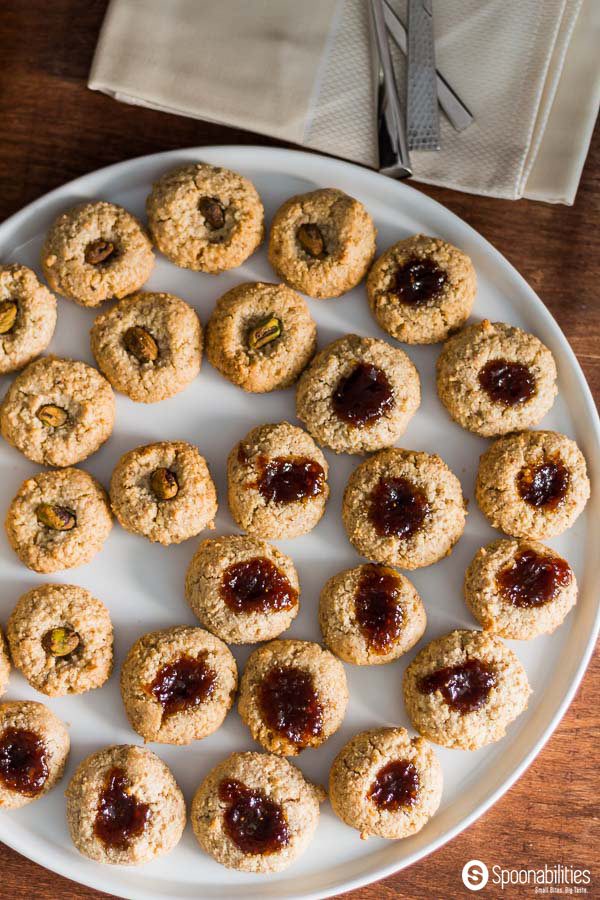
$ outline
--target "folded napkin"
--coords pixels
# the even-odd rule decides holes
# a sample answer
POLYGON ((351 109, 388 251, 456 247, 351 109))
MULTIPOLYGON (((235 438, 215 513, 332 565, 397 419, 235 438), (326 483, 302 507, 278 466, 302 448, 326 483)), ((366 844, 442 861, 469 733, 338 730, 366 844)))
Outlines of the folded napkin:
MULTIPOLYGON (((168 0, 110 0, 89 79, 89 87, 126 102, 249 129, 377 168, 376 108, 367 0, 168 0)), ((459 134, 441 117, 442 151, 435 153, 413 152, 414 179, 474 193, 514 199, 524 196, 555 202, 573 203, 600 101, 600 2, 591 0, 434 0, 437 65, 475 116, 475 123, 459 134)), ((391 42, 401 97, 403 93, 405 61, 391 42)), ((393 3, 405 22, 405 0, 393 3)))

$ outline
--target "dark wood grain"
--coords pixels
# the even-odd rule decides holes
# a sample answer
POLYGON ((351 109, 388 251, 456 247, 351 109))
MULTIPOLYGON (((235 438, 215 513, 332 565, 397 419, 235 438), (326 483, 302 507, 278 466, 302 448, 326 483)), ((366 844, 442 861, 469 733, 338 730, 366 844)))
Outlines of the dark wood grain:
MULTIPOLYGON (((179 147, 223 143, 277 143, 245 132, 122 105, 86 89, 86 80, 105 5, 104 0, 26 0, 4 0, 0 7, 0 216, 4 218, 47 191, 79 175, 120 160, 179 147)), ((564 863, 592 866, 598 858, 598 728, 600 724, 600 667, 596 658, 563 722, 540 756, 510 792, 475 825, 435 854, 394 877, 353 893, 356 900, 470 897, 459 877, 463 864, 472 857, 511 867, 564 863)), ((431 187, 420 188, 460 215, 495 245, 531 283, 561 325, 581 363, 596 398, 600 397, 600 260, 598 254, 600 223, 600 133, 596 133, 575 205, 571 208, 523 201, 517 203, 470 196, 431 187)), ((0 897, 53 899, 106 897, 60 878, 0 845, 0 897)), ((502 896, 489 885, 480 896, 502 896)), ((600 871, 596 872, 594 895, 599 896, 600 871)), ((533 895, 533 889, 520 889, 518 896, 533 895)))

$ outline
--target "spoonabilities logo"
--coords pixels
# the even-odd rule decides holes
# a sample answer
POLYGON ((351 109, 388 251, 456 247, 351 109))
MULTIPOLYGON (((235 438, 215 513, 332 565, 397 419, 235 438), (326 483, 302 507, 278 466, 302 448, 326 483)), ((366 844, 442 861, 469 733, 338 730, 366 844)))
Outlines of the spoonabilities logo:
POLYGON ((472 891, 478 891, 483 889, 486 885, 489 878, 489 872, 485 863, 479 860, 471 860, 466 863, 462 870, 462 881, 466 888, 472 891))

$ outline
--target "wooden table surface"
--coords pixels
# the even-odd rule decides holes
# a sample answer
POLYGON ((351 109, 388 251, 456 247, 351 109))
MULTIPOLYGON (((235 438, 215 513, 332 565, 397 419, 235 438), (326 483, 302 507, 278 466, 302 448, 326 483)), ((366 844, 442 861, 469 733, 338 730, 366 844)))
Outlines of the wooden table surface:
MULTIPOLYGON (((56 186, 105 165, 137 156, 181 147, 226 143, 277 143, 244 132, 120 104, 85 87, 106 0, 27 0, 3 0, 0 12, 0 216, 1 220, 56 186)), ((499 803, 467 831, 428 858, 389 879, 353 893, 354 900, 469 896, 459 877, 464 863, 475 857, 507 867, 538 867, 560 863, 592 867, 599 855, 598 814, 598 727, 600 720, 600 666, 596 657, 561 725, 530 769, 499 803)), ((471 196, 441 189, 415 185, 462 217, 495 245, 527 279, 553 313, 573 347, 596 397, 600 397, 600 324, 598 236, 600 229, 600 134, 597 130, 573 208, 524 201, 512 202, 471 196)), ((0 897, 47 899, 107 897, 54 875, 0 844, 0 897)), ((533 888, 521 888, 518 896, 533 894, 533 888)), ((496 896, 490 884, 481 896, 496 896)), ((600 873, 595 876, 597 897, 600 873)))

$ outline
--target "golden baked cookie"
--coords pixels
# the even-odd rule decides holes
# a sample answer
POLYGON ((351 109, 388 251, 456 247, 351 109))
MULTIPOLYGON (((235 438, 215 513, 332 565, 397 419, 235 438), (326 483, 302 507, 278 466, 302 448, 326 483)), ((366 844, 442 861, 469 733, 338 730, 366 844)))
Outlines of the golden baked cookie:
POLYGON ((206 350, 209 361, 229 380, 247 391, 261 393, 288 387, 295 382, 314 354, 316 347, 317 329, 304 299, 286 286, 259 282, 240 284, 224 294, 217 302, 206 328, 206 350))
POLYGON ((437 810, 441 801, 443 778, 441 766, 431 746, 421 737, 411 737, 403 727, 373 729, 359 733, 342 748, 334 760, 329 777, 329 797, 335 814, 349 826, 358 830, 362 839, 373 835, 390 839, 403 838, 420 831, 437 810))
POLYGON ((140 865, 170 852, 180 840, 186 823, 186 811, 184 797, 171 772, 164 762, 150 750, 132 745, 115 745, 96 751, 80 763, 66 790, 66 817, 71 838, 78 852, 96 862, 117 865, 140 865))
POLYGON ((554 551, 534 541, 501 539, 492 542, 479 550, 467 569, 464 584, 464 595, 467 606, 484 629, 506 638, 528 640, 553 631, 559 626, 577 601, 577 585, 574 573, 568 563, 554 551))
POLYGON ((26 365, 46 349, 52 338, 55 328, 57 315, 56 308, 56 298, 45 286, 41 284, 32 270, 22 265, 15 264, 0 266, 0 375, 15 371, 26 365))
POLYGON ((464 531, 466 508, 460 482, 438 455, 396 448, 390 448, 373 455, 358 466, 350 477, 343 496, 342 518, 349 540, 361 555, 378 563, 410 569, 431 565, 450 553, 464 531))
POLYGON ((348 690, 344 668, 339 660, 317 643, 289 639, 272 641, 254 651, 248 660, 241 680, 238 712, 254 738, 268 751, 284 756, 295 756, 308 747, 318 747, 340 727, 348 702, 348 690))
POLYGON ((0 629, 0 696, 6 692, 10 675, 11 665, 11 660, 9 654, 7 642, 2 629, 0 629))
POLYGON ((49 696, 60 696, 83 693, 101 687, 111 675, 113 660, 113 630, 109 612, 102 602, 81 587, 65 584, 44 584, 30 590, 20 597, 8 621, 7 636, 14 664, 35 689, 49 696))
POLYGON ((112 528, 112 518, 107 494, 101 485, 88 473, 80 469, 67 469, 42 472, 24 481, 9 507, 5 523, 9 543, 24 564, 35 572, 49 573, 83 565, 88 562, 100 551, 112 528))
POLYGON ((226 645, 212 634, 198 627, 178 626, 145 634, 133 644, 123 664, 121 672, 121 692, 126 713, 133 729, 147 741, 184 745, 203 738, 217 730, 223 722, 232 705, 237 685, 237 669, 235 660, 226 645))
POLYGON ((42 250, 41 259, 44 274, 52 289, 83 306, 96 307, 109 299, 123 297, 139 289, 149 278, 155 263, 151 242, 137 218, 121 207, 105 201, 93 201, 78 205, 62 214, 55 220, 47 234, 42 250))
POLYGON ((205 460, 193 445, 182 441, 163 441, 135 448, 124 454, 118 462, 111 477, 110 496, 113 511, 118 521, 126 530, 167 546, 187 540, 206 528, 213 529, 217 508, 216 489, 205 460))
POLYGON ((474 750, 504 737, 508 725, 522 713, 527 706, 531 691, 525 670, 515 654, 495 635, 479 631, 458 630, 430 642, 420 651, 404 673, 403 688, 405 706, 413 725, 422 735, 443 746, 468 750, 474 750))
POLYGON ((481 456, 477 477, 475 495, 480 508, 492 526, 513 537, 539 540, 558 535, 571 526, 583 510, 590 494, 590 484, 583 455, 575 442, 564 435, 551 431, 525 431, 501 437, 481 456))
POLYGON ((181 267, 215 274, 240 266, 257 248, 264 238, 264 212, 262 203, 254 185, 245 177, 230 170, 205 163, 197 163, 182 166, 167 172, 154 185, 146 203, 149 227, 157 248, 172 262, 181 267))
POLYGON ((200 785, 193 799, 190 816, 195 836, 202 849, 223 866, 245 872, 260 873, 278 872, 288 867, 304 852, 312 839, 319 820, 319 804, 325 800, 325 790, 306 781, 299 769, 286 760, 268 753, 247 752, 233 754, 213 768, 200 785))
POLYGON ((391 568, 370 564, 365 564, 339 573, 328 580, 322 589, 319 605, 319 620, 325 645, 343 661, 357 665, 380 665, 399 658, 420 640, 426 628, 426 612, 420 597, 412 583, 403 575, 391 568))
POLYGON ((381 340, 349 334, 332 342, 317 355, 299 381, 296 396, 296 411, 299 418, 318 442, 338 452, 365 453, 391 446, 402 435, 420 403, 420 384, 418 372, 409 357, 401 350, 381 340))
POLYGON ((5 440, 34 462, 50 466, 71 466, 89 457, 110 437, 114 426, 115 412, 114 394, 109 384, 96 369, 82 362, 48 356, 32 362, 15 378, 4 397, 0 410, 0 429, 5 440))
POLYGON ((0 809, 16 809, 38 799, 51 790, 62 777, 70 747, 69 735, 64 723, 52 712, 41 703, 29 701, 7 701, 0 704, 0 809))
POLYGON ((203 541, 192 558, 186 574, 185 591, 188 603, 204 627, 229 644, 245 644, 274 639, 289 627, 299 610, 300 587, 294 563, 273 545, 251 536, 243 535, 228 535, 203 541))
POLYGON ((372 267, 367 280, 367 292, 371 310, 379 324, 388 334, 400 341, 411 344, 429 344, 442 341, 464 324, 470 314, 476 294, 476 275, 470 258, 457 248, 440 239, 418 234, 398 242, 383 253, 372 267))
POLYGON ((124 299, 111 309, 97 317, 91 329, 91 348, 99 368, 114 388, 137 402, 153 403, 173 396, 184 389, 199 373, 202 355, 202 330, 196 311, 181 299, 167 293, 141 292, 124 299))
POLYGON ((362 203, 338 189, 326 188, 291 197, 277 211, 272 223, 269 239, 269 260, 276 273, 290 286, 314 298, 334 298, 353 289, 365 276, 374 257, 376 232, 372 219, 362 203))
POLYGON ((446 342, 437 361, 437 388, 440 399, 453 419, 468 430, 486 437, 496 436, 529 427, 538 423, 550 409, 557 393, 556 380, 556 367, 552 354, 538 338, 510 325, 483 320, 462 330, 446 342))
POLYGON ((281 539, 295 537, 311 531, 322 518, 329 493, 327 481, 328 465, 323 455, 311 437, 303 430, 286 422, 259 426, 251 430, 231 451, 227 465, 229 506, 233 519, 240 528, 259 537, 281 539))

